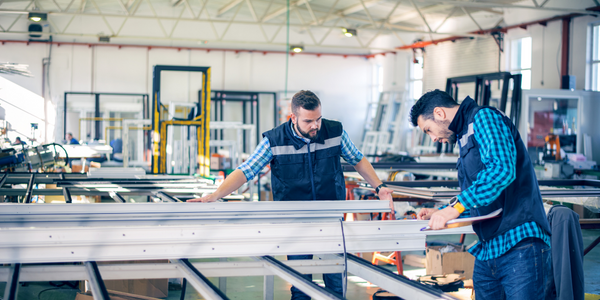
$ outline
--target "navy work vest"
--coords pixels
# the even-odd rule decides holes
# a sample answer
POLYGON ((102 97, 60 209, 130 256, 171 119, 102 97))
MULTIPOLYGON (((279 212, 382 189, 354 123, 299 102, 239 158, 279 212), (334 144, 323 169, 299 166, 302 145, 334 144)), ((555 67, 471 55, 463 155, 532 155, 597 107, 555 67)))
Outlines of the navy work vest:
POLYGON ((269 131, 263 133, 263 137, 268 137, 273 157, 270 163, 273 198, 275 201, 328 200, 345 200, 345 183, 340 161, 341 151, 341 139, 343 128, 340 122, 322 119, 322 125, 317 140, 309 143, 294 136, 291 120, 269 131))
POLYGON ((548 224, 535 172, 527 151, 518 131, 510 119, 494 107, 479 106, 468 96, 462 103, 455 117, 460 119, 452 121, 450 129, 456 132, 460 150, 460 157, 457 162, 458 178, 462 190, 469 188, 476 179, 479 172, 483 170, 485 166, 481 159, 479 145, 475 138, 474 118, 478 111, 482 109, 490 109, 495 113, 501 115, 504 123, 510 130, 515 144, 517 157, 515 174, 516 178, 509 186, 504 189, 497 199, 487 206, 478 206, 471 209, 471 216, 485 215, 503 207, 502 216, 475 224, 473 228, 480 240, 487 241, 527 222, 534 221, 549 235, 551 230, 548 224), (457 127, 455 131, 453 125, 457 127))

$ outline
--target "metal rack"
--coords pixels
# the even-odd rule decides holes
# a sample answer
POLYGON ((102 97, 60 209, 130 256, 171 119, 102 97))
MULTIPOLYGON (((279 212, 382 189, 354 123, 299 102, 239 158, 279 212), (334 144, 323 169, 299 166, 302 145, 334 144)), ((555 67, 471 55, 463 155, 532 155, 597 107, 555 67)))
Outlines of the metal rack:
MULTIPOLYGON (((13 265, 0 267, 0 280, 8 282, 5 299, 15 299, 19 282, 57 280, 89 280, 94 299, 109 299, 103 279, 184 278, 207 299, 227 299, 226 291, 211 285, 206 277, 249 276, 265 276, 265 299, 273 299, 273 276, 278 276, 298 287, 315 299, 341 299, 329 291, 304 279, 300 274, 342 272, 345 266, 342 258, 334 254, 343 252, 344 245, 349 252, 424 250, 426 234, 420 231, 427 221, 395 221, 341 222, 344 213, 373 212, 389 212, 388 201, 250 202, 193 204, 180 201, 204 191, 213 191, 216 187, 206 180, 147 175, 136 179, 107 179, 89 178, 84 174, 2 173, 0 180, 0 194, 6 198, 20 194, 23 203, 0 203, 0 240, 8 242, 0 244, 0 262, 13 265), (82 194, 111 197, 115 203, 97 203, 87 204, 69 203, 72 196, 82 194), (67 204, 29 204, 31 195, 64 195, 67 204), (272 256, 312 253, 322 256, 323 260, 281 262, 272 256), (255 261, 206 263, 193 262, 188 259, 252 257, 255 261), (170 263, 115 264, 101 265, 98 261, 168 259, 170 263), (149 202, 139 203, 123 203, 130 195, 145 195, 149 202), (34 189, 35 184, 57 184, 58 189, 34 189), (27 188, 6 188, 16 184, 26 184, 27 188), (39 255, 39 249, 44 249, 44 255, 39 255)), ((425 299, 454 299, 439 292, 357 258, 349 254, 347 267, 348 271, 403 297, 425 299)), ((472 228, 462 228, 441 232, 427 232, 427 234, 449 234, 472 233, 472 228)))

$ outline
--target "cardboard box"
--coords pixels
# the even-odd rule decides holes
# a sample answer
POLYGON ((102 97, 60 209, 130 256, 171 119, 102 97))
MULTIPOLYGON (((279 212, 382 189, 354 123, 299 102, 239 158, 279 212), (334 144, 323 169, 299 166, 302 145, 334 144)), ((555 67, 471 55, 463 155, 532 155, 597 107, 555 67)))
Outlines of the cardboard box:
POLYGON ((454 248, 458 252, 447 252, 442 254, 440 250, 447 246, 437 246, 427 247, 426 252, 426 273, 430 275, 458 274, 467 279, 472 279, 475 257, 466 251, 462 251, 462 247, 452 245, 448 245, 454 248))
POLYGON ((231 169, 232 167, 231 159, 229 158, 217 156, 211 156, 210 161, 210 168, 214 170, 218 170, 231 169))
MULTIPOLYGON (((163 279, 146 279, 124 280, 105 280, 105 285, 108 290, 127 293, 149 297, 162 298, 168 297, 168 278, 163 279)), ((146 260, 144 261, 134 261, 102 262, 97 263, 100 265, 104 264, 143 263, 165 263, 165 260, 146 260)))

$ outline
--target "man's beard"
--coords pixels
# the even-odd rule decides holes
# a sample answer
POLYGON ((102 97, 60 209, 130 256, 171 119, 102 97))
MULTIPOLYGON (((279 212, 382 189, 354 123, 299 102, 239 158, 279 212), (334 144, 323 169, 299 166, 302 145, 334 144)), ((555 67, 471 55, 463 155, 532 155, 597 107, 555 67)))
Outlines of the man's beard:
POLYGON ((456 134, 452 131, 448 129, 449 126, 451 122, 449 120, 446 120, 442 121, 434 121, 444 129, 441 130, 442 138, 443 138, 447 140, 449 144, 453 144, 456 143, 456 134))
POLYGON ((319 129, 308 131, 310 132, 303 132, 296 124, 296 128, 299 133, 305 138, 309 139, 313 142, 316 141, 319 136, 320 131, 319 129), (311 137, 310 133, 316 131, 316 134, 313 136, 315 137, 311 137))

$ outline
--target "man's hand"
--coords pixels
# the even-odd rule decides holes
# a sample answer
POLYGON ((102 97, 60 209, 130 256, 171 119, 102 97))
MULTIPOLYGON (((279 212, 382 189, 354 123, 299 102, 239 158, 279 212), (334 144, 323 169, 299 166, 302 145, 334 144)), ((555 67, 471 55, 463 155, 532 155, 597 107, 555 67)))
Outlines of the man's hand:
POLYGON ((394 209, 395 210, 393 201, 392 192, 394 192, 390 189, 386 187, 381 187, 379 191, 378 196, 380 200, 389 200, 390 202, 390 207, 393 213, 394 209))
POLYGON ((188 202, 204 202, 202 203, 214 202, 217 200, 212 198, 213 194, 208 194, 210 195, 206 195, 200 198, 196 198, 185 201, 188 202))
POLYGON ((433 214, 438 211, 438 209, 428 208, 422 208, 417 215, 417 219, 420 220, 429 220, 432 214, 433 214))
POLYGON ((446 224, 449 220, 456 219, 460 214, 455 208, 448 206, 448 207, 433 213, 430 217, 428 225, 432 230, 437 230, 445 228, 446 224))

